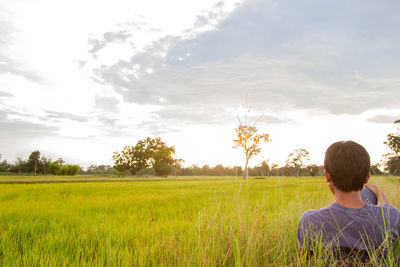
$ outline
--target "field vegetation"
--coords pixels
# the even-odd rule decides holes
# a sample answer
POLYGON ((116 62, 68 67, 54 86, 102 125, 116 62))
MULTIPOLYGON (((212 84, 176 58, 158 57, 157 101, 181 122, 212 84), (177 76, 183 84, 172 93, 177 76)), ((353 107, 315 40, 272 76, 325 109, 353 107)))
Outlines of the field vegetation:
MULTIPOLYGON (((118 266, 267 266, 293 266, 305 264, 298 258, 296 234, 299 218, 305 210, 327 206, 333 199, 322 177, 290 178, 278 177, 241 179, 237 177, 210 177, 142 178, 125 181, 106 182, 50 183, 35 180, 36 184, 6 184, 16 177, 2 177, 0 188, 0 265, 5 266, 118 266)), ((372 177, 372 182, 378 184, 385 192, 393 205, 400 207, 400 179, 395 177, 372 177)), ((17 178, 28 182, 42 177, 17 178)), ((63 179, 85 179, 78 176, 63 179)))

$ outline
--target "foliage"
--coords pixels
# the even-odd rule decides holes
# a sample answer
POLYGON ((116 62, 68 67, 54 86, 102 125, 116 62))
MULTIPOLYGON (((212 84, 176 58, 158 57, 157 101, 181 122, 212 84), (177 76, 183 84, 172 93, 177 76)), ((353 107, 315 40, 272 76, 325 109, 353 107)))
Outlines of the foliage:
MULTIPOLYGON (((396 133, 392 133, 387 136, 388 140, 384 142, 393 152, 394 153, 389 153, 384 155, 385 159, 386 157, 384 164, 386 172, 387 171, 392 175, 400 175, 400 168, 399 164, 400 154, 400 128, 398 128, 396 133)), ((397 124, 400 124, 400 120, 398 120, 393 123, 397 124)))
POLYGON ((35 176, 36 175, 39 161, 40 161, 40 155, 41 155, 40 151, 33 151, 30 155, 27 161, 26 162, 27 171, 29 172, 33 172, 35 176))
POLYGON ((377 164, 371 165, 370 170, 371 175, 381 175, 384 173, 379 169, 381 168, 378 168, 382 166, 378 163, 377 164))
POLYGON ((33 173, 34 175, 39 174, 67 175, 76 175, 80 170, 80 165, 65 165, 65 161, 60 158, 53 162, 49 157, 48 159, 45 155, 39 156, 41 155, 40 151, 33 151, 27 160, 25 160, 19 157, 16 160, 14 164, 8 164, 5 160, 3 165, 0 165, 0 171, 8 171, 14 173, 33 173))
MULTIPOLYGON (((219 164, 213 167, 206 164, 201 167, 194 165, 177 169, 175 175, 180 176, 238 176, 242 174, 243 170, 241 166, 234 166, 232 167, 219 164)), ((249 177, 252 176, 295 176, 297 171, 295 168, 286 166, 280 167, 276 164, 269 165, 267 161, 262 161, 259 165, 252 167, 248 167, 248 173, 249 177)), ((319 166, 312 164, 313 165, 308 165, 301 169, 298 174, 300 176, 323 176, 323 166, 319 166)))
POLYGON ((114 166, 106 165, 91 165, 85 170, 81 170, 80 174, 95 175, 111 175, 116 174, 115 172, 116 170, 112 167, 114 166))
MULTIPOLYGON (((400 155, 400 128, 398 128, 396 133, 388 134, 387 136, 388 140, 383 143, 389 146, 388 147, 398 156, 400 155)), ((396 120, 398 121, 395 121, 395 124, 400 124, 400 120, 396 120)))
POLYGON ((298 149, 297 149, 293 152, 288 155, 288 160, 287 158, 286 164, 288 167, 292 167, 296 169, 296 177, 300 176, 299 175, 300 170, 305 166, 305 162, 310 160, 308 151, 302 148, 298 149))
POLYGON ((235 144, 232 148, 242 148, 245 155, 245 163, 244 178, 248 177, 248 162, 253 156, 257 155, 262 151, 260 146, 262 142, 266 143, 271 141, 268 134, 264 133, 265 134, 258 134, 258 129, 254 126, 243 125, 239 125, 235 130, 236 132, 237 138, 233 140, 235 144))
POLYGON ((399 176, 400 174, 400 156, 393 156, 388 159, 387 164, 385 169, 390 173, 388 174, 399 176))
POLYGON ((176 148, 169 146, 159 138, 152 138, 148 137, 145 139, 139 140, 135 146, 125 146, 121 152, 114 152, 113 158, 114 160, 114 168, 118 171, 120 175, 127 171, 134 175, 147 168, 151 167, 157 176, 166 176, 173 171, 173 166, 181 161, 172 158, 176 148))
POLYGON ((2 156, 0 153, 0 172, 5 172, 9 171, 10 167, 10 164, 8 164, 7 160, 3 160, 2 162, 1 158, 2 160, 2 156))

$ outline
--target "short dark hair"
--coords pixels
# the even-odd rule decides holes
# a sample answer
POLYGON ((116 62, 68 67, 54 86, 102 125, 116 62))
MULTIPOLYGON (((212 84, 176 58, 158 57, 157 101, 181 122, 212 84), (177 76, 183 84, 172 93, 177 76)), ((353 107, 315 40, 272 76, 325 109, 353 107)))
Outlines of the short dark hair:
POLYGON ((370 156, 364 147, 357 143, 352 141, 342 141, 331 144, 325 153, 324 168, 330 175, 334 186, 338 189, 345 192, 358 191, 362 190, 364 183, 365 183, 370 170, 370 156))

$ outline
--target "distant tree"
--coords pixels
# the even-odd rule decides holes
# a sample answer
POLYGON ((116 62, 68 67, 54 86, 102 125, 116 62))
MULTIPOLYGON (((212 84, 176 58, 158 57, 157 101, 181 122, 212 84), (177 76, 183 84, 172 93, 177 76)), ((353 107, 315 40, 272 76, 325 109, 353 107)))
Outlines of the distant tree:
POLYGON ((174 176, 178 176, 177 175, 180 170, 182 170, 183 166, 182 163, 185 161, 182 159, 174 159, 172 166, 172 171, 173 169, 174 176))
POLYGON ((393 156, 395 157, 391 157, 387 162, 387 165, 386 170, 392 175, 399 176, 400 174, 400 156, 393 156))
POLYGON ((38 164, 40 159, 40 155, 41 155, 40 151, 33 151, 30 155, 27 161, 28 170, 29 172, 33 171, 35 176, 37 173, 38 164))
POLYGON ((50 158, 43 156, 40 158, 39 171, 39 172, 43 174, 47 174, 51 173, 51 168, 52 160, 50 158))
POLYGON ((135 146, 125 146, 121 153, 115 151, 113 156, 114 162, 114 168, 121 174, 128 170, 132 175, 136 174, 140 171, 148 167, 149 167, 150 151, 151 141, 149 137, 143 140, 139 140, 135 146))
POLYGON ((211 171, 210 168, 211 167, 207 164, 205 164, 201 169, 202 175, 207 176, 209 176, 211 171))
POLYGON ((263 176, 269 176, 270 168, 269 163, 268 165, 268 160, 265 160, 261 162, 259 166, 260 171, 260 175, 263 176))
POLYGON ((235 166, 233 167, 234 171, 234 176, 238 176, 243 174, 243 171, 242 166, 235 166))
POLYGON ((312 176, 316 176, 320 175, 320 171, 321 167, 315 164, 311 164, 311 165, 306 166, 306 175, 312 176))
MULTIPOLYGON (((385 159, 384 164, 386 172, 387 171, 392 175, 400 175, 400 128, 397 128, 397 132, 393 133, 387 135, 388 140, 384 142, 392 151, 392 153, 388 153, 384 155, 385 159)), ((398 124, 400 124, 400 120, 398 120, 393 123, 398 124)))
POLYGON ((150 147, 149 153, 151 166, 154 170, 155 174, 158 176, 166 176, 172 172, 173 166, 175 162, 173 156, 175 153, 175 149, 173 146, 169 147, 166 143, 161 140, 161 138, 156 138, 149 141, 150 147))
POLYGON ((113 156, 114 162, 114 168, 121 174, 127 171, 134 175, 143 170, 151 167, 157 176, 165 176, 172 172, 173 166, 177 161, 173 158, 176 149, 173 146, 169 147, 159 138, 152 139, 148 137, 145 139, 139 140, 135 146, 125 146, 121 153, 115 151, 113 156))
MULTIPOLYGON (((396 133, 388 134, 387 136, 388 140, 384 142, 395 154, 395 156, 399 156, 400 154, 400 128, 398 128, 396 133)), ((397 124, 400 124, 400 120, 398 120, 393 123, 397 124)))
POLYGON ((292 167, 296 169, 296 177, 298 177, 300 170, 304 167, 305 163, 305 162, 310 160, 308 151, 302 148, 294 150, 294 152, 290 153, 286 162, 286 164, 288 167, 292 167))
POLYGON ((9 171, 10 167, 10 164, 8 164, 7 160, 3 160, 2 162, 1 158, 2 160, 2 156, 0 153, 0 172, 5 172, 9 171))
POLYGON ((82 174, 107 175, 114 174, 115 170, 114 170, 113 166, 107 165, 90 165, 87 169, 86 171, 81 171, 82 174))
POLYGON ((22 173, 27 172, 27 167, 26 160, 22 159, 21 157, 17 157, 14 163, 14 164, 11 165, 10 171, 16 173, 22 173))
POLYGON ((222 164, 218 164, 214 167, 215 173, 217 176, 222 176, 224 175, 224 171, 225 169, 223 165, 222 164))
POLYGON ((259 134, 256 125, 257 120, 262 116, 256 119, 252 119, 251 109, 247 103, 247 98, 243 105, 243 109, 245 113, 242 118, 238 114, 237 118, 239 126, 235 129, 236 135, 236 139, 233 140, 234 144, 233 149, 242 148, 245 156, 245 166, 243 176, 245 179, 248 175, 248 164, 250 159, 254 156, 258 155, 261 151, 261 144, 264 143, 271 142, 269 134, 263 133, 259 134))
POLYGON ((69 165, 63 165, 61 168, 61 175, 68 175, 72 176, 78 174, 80 170, 80 166, 76 165, 71 165, 67 164, 69 165))
POLYGON ((377 163, 373 165, 371 165, 370 170, 371 175, 381 175, 384 173, 378 168, 382 166, 378 163, 377 163))
POLYGON ((245 179, 248 175, 248 165, 249 161, 252 157, 257 155, 262 151, 260 146, 263 142, 266 143, 271 141, 268 134, 264 133, 265 134, 257 134, 258 130, 256 126, 242 125, 239 119, 239 126, 235 129, 237 136, 237 138, 233 140, 235 144, 232 148, 242 148, 245 155, 245 167, 243 176, 245 179))

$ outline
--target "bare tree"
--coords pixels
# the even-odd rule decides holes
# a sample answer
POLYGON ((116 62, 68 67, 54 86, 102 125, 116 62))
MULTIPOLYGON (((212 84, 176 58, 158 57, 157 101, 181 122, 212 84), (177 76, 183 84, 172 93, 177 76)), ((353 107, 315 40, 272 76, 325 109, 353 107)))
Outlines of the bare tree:
POLYGON ((245 155, 245 167, 243 175, 245 179, 248 175, 248 165, 249 161, 253 156, 258 155, 261 151, 260 145, 263 143, 271 142, 269 135, 265 133, 257 134, 258 130, 256 126, 256 123, 261 116, 257 119, 253 120, 251 118, 251 110, 247 104, 247 99, 243 106, 245 113, 243 118, 241 120, 240 116, 237 117, 239 125, 235 130, 236 132, 236 139, 233 140, 235 144, 234 144, 233 148, 242 148, 245 155))

